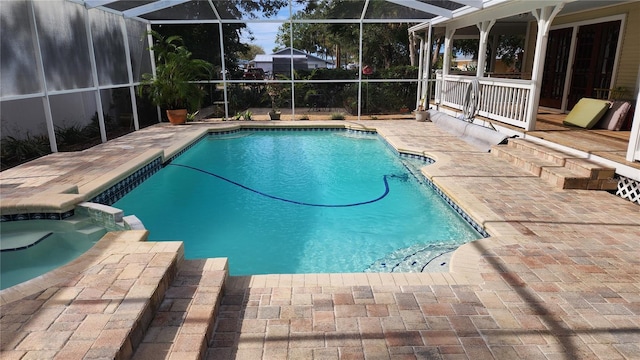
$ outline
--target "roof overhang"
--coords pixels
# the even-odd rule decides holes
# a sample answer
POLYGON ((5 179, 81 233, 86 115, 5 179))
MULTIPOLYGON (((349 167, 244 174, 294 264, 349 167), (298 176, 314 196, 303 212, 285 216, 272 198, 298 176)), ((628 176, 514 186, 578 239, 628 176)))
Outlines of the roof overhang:
MULTIPOLYGON (((140 0, 136 1, 126 0, 68 0, 82 4, 90 9, 98 8, 106 11, 118 13, 125 17, 152 23, 176 23, 182 20, 191 23, 199 19, 203 22, 266 21, 272 20, 287 21, 293 21, 290 16, 283 18, 266 15, 262 12, 257 10, 249 16, 243 16, 242 12, 232 16, 222 8, 226 6, 235 6, 239 8, 243 2, 239 0, 220 1, 216 0, 140 0)), ((409 22, 420 23, 434 18, 449 19, 453 17, 455 13, 463 9, 474 11, 483 8, 487 2, 497 0, 452 0, 448 1, 434 0, 355 0, 349 5, 357 15, 350 17, 335 16, 335 19, 324 19, 322 20, 377 22, 409 22), (372 10, 375 4, 388 3, 391 11, 376 12, 372 10)), ((288 8, 292 9, 296 5, 295 0, 289 0, 288 8)))
POLYGON ((475 8, 468 6, 464 7, 452 12, 452 17, 447 17, 441 16, 435 17, 426 22, 410 27, 409 31, 418 33, 425 30, 430 27, 439 28, 462 29, 468 27, 473 27, 480 22, 488 20, 498 20, 497 24, 504 22, 515 24, 520 23, 522 25, 535 20, 532 14, 534 10, 549 6, 564 5, 559 15, 562 15, 617 5, 621 3, 630 2, 627 0, 592 0, 588 1, 568 0, 548 0, 542 1, 520 0, 485 0, 480 8, 475 8))

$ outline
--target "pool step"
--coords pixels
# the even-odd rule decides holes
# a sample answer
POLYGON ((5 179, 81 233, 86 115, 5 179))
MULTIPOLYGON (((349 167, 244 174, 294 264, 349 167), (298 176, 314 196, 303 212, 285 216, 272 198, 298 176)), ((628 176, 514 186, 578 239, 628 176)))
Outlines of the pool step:
POLYGON ((77 233, 80 234, 84 235, 90 238, 97 236, 98 238, 105 234, 106 232, 105 228, 95 225, 87 225, 83 227, 76 230, 77 233))
POLYGON ((53 233, 50 231, 45 230, 41 231, 19 231, 3 232, 0 238, 0 251, 10 251, 23 249, 34 245, 45 239, 53 233))
POLYGON ((616 190, 618 182, 614 179, 615 169, 606 167, 584 158, 580 158, 573 155, 522 139, 510 139, 507 145, 497 145, 492 147, 491 153, 545 180, 553 185, 563 189, 608 190, 616 190))
POLYGON ((75 236, 85 236, 89 238, 99 238, 107 232, 104 228, 94 224, 89 217, 79 215, 75 215, 65 220, 34 220, 19 222, 13 222, 10 224, 11 230, 5 228, 0 237, 0 249, 3 251, 24 249, 37 244, 53 233, 75 233, 75 236), (38 221, 38 225, 34 225, 34 221, 38 221))
POLYGON ((155 359, 174 359, 189 360, 204 359, 209 345, 212 340, 215 322, 222 300, 224 288, 228 273, 228 265, 226 257, 200 260, 184 260, 181 264, 175 278, 166 292, 163 300, 153 318, 140 345, 132 358, 138 360, 155 359))
POLYGON ((438 262, 440 257, 451 253, 460 246, 460 244, 442 243, 436 243, 434 244, 418 244, 405 248, 398 249, 388 254, 384 257, 376 261, 363 271, 368 272, 382 273, 403 272, 408 272, 412 273, 421 272, 431 272, 448 271, 449 267, 448 261, 442 261, 438 262))
POLYGON ((88 216, 76 214, 62 221, 72 225, 74 229, 79 229, 84 227, 88 225, 94 225, 94 223, 90 217, 88 216))

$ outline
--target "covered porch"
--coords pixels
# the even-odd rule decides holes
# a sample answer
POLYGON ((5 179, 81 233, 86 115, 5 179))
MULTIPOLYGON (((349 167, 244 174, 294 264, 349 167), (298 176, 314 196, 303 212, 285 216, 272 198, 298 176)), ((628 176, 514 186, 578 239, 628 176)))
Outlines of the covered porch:
POLYGON ((535 129, 529 131, 525 131, 526 136, 533 137, 553 142, 562 146, 572 147, 580 151, 592 153, 593 155, 635 168, 640 170, 640 163, 636 161, 635 162, 627 161, 626 154, 631 134, 630 130, 615 131, 600 129, 595 129, 587 130, 563 125, 562 121, 566 118, 567 114, 557 112, 552 109, 540 108, 536 116, 536 125, 535 129))
POLYGON ((484 122, 487 126, 500 127, 505 131, 511 131, 516 135, 530 139, 536 139, 555 144, 560 147, 569 148, 611 161, 635 169, 640 169, 640 161, 627 161, 626 156, 631 134, 631 130, 624 130, 616 131, 600 129, 585 129, 564 125, 563 122, 567 115, 554 109, 540 107, 536 115, 536 124, 534 129, 526 130, 488 118, 479 116, 475 119, 484 122))
POLYGON ((427 98, 431 108, 437 108, 468 121, 482 124, 508 134, 530 139, 562 149, 585 154, 590 158, 615 167, 618 174, 640 181, 640 120, 637 107, 638 91, 638 67, 624 44, 628 44, 635 18, 640 12, 636 4, 620 2, 606 4, 595 2, 586 3, 559 1, 543 3, 506 1, 470 14, 462 14, 452 19, 436 19, 409 29, 421 40, 421 81, 417 106, 424 105, 427 98), (564 126, 562 121, 581 97, 628 101, 632 108, 621 131, 586 129, 564 126), (578 84, 578 77, 588 77, 593 75, 572 74, 579 61, 580 31, 591 30, 592 24, 613 23, 618 27, 608 35, 619 45, 606 49, 607 53, 590 51, 601 57, 592 59, 594 63, 607 65, 607 76, 596 83, 578 84), (495 54, 496 39, 509 31, 525 36, 523 64, 516 73, 500 74, 495 71, 496 57, 487 54, 495 54), (461 72, 449 66, 453 53, 453 42, 455 38, 478 40, 476 72, 461 72), (430 62, 434 59, 431 45, 435 36, 444 36, 443 66, 441 71, 433 72, 430 62), (568 43, 561 46, 554 43, 556 29, 569 29, 568 43), (566 48, 564 54, 557 53, 562 46, 566 48), (624 89, 622 97, 618 89, 624 89), (634 75, 628 76, 628 69, 634 75))

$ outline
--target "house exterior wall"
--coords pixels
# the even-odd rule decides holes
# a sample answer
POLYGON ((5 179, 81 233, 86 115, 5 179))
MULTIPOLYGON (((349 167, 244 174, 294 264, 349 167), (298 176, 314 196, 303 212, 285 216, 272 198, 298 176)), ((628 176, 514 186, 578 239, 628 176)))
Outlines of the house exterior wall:
MULTIPOLYGON (((591 11, 587 11, 556 17, 553 22, 552 27, 555 28, 561 25, 566 25, 571 26, 571 24, 594 20, 611 16, 620 15, 626 15, 626 19, 623 21, 622 36, 621 41, 618 45, 620 49, 618 65, 614 77, 614 87, 624 87, 629 90, 630 94, 636 94, 638 90, 638 64, 640 61, 640 2, 632 2, 620 5, 607 7, 591 11)), ((537 33, 537 26, 535 22, 529 24, 529 33, 528 46, 525 52, 526 56, 525 73, 531 73, 535 48, 535 41, 537 33)))
POLYGON ((324 61, 320 61, 312 59, 308 59, 308 69, 325 68, 327 67, 327 63, 324 61))
POLYGON ((595 11, 591 11, 559 17, 555 20, 553 25, 566 24, 616 15, 625 14, 626 18, 623 24, 623 34, 621 44, 619 44, 621 51, 617 71, 615 78, 615 87, 625 87, 633 94, 637 93, 638 85, 635 80, 638 78, 638 64, 640 61, 640 2, 636 1, 622 5, 607 7, 595 11))
MULTIPOLYGON (((285 58, 290 62, 290 57, 293 53, 294 61, 294 69, 305 69, 312 70, 318 68, 328 68, 328 63, 324 60, 316 57, 296 49, 286 48, 269 55, 269 61, 255 59, 251 63, 253 66, 261 68, 268 73, 273 73, 275 68, 275 72, 286 73, 290 71, 283 71, 282 68, 281 60, 275 61, 278 65, 274 67, 274 58, 285 58)), ((260 57, 264 57, 263 55, 259 55, 260 57)), ((288 65, 287 69, 291 68, 288 65)))
POLYGON ((273 70, 272 62, 255 62, 255 63, 254 67, 258 68, 262 68, 266 73, 271 73, 273 70))

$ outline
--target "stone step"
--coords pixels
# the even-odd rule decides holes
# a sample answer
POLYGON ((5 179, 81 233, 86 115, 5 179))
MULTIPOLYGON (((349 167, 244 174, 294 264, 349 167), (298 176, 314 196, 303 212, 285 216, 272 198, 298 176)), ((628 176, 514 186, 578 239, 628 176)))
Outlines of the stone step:
POLYGON ((579 171, 584 174, 588 177, 593 180, 599 180, 610 179, 615 176, 615 169, 602 166, 591 161, 587 159, 575 158, 567 159, 565 165, 566 168, 579 171))
POLYGON ((581 175, 573 170, 563 167, 546 167, 541 170, 540 178, 557 187, 563 189, 587 189, 588 185, 590 179, 581 175))
POLYGON ((208 346, 213 337, 214 327, 216 319, 223 296, 224 287, 228 273, 228 265, 226 257, 200 260, 184 260, 181 264, 174 280, 166 292, 163 300, 154 316, 142 342, 134 354, 133 359, 141 360, 152 359, 170 359, 193 360, 205 358, 208 346))
POLYGON ((576 176, 576 170, 565 167, 547 167, 542 169, 540 177, 553 185, 563 189, 603 190, 617 190, 617 182, 611 178, 599 179, 592 179, 588 177, 580 176, 576 176))
POLYGON ((512 164, 540 177, 553 185, 563 189, 610 190, 616 190, 617 182, 613 179, 615 175, 615 169, 602 166, 589 160, 556 150, 522 139, 510 139, 507 146, 494 146, 491 151, 493 155, 506 160, 512 164))
POLYGON ((510 139, 508 145, 515 148, 524 150, 542 159, 554 162, 559 165, 581 172, 585 176, 591 179, 609 179, 614 177, 615 173, 615 169, 602 166, 584 158, 580 158, 568 153, 558 150, 552 149, 543 145, 522 139, 510 139))
POLYGON ((564 167, 566 159, 573 158, 574 156, 557 150, 551 149, 545 146, 528 141, 527 140, 514 138, 515 139, 509 139, 508 146, 513 148, 520 149, 537 157, 546 160, 553 162, 564 167))
POLYGON ((543 159, 534 154, 530 153, 529 151, 518 148, 506 146, 493 146, 491 152, 493 155, 506 160, 512 164, 531 173, 536 176, 540 176, 543 168, 556 167, 562 167, 562 166, 553 161, 543 159))
MULTIPOLYGON (((87 359, 130 359, 143 336, 166 291, 175 275, 177 266, 184 253, 182 243, 168 241, 159 243, 147 241, 148 231, 127 231, 123 232, 109 232, 88 251, 59 270, 58 275, 45 274, 51 285, 41 294, 46 294, 43 301, 47 301, 43 308, 56 308, 55 314, 47 316, 46 325, 53 335, 42 337, 42 345, 33 349, 36 357, 52 358, 54 353, 60 359, 82 358, 87 359), (69 328, 70 315, 74 320, 73 331, 61 331, 69 328), (64 342, 50 340, 60 337, 65 333, 64 342), (42 346, 52 350, 43 355, 42 346), (78 343, 84 344, 79 348, 78 343)), ((8 329, 3 328, 3 337, 8 329)), ((21 357, 26 352, 20 350, 21 357)))
MULTIPOLYGON (((145 241, 144 245, 140 244, 135 250, 128 248, 128 254, 122 254, 126 258, 130 258, 134 263, 127 267, 136 271, 135 266, 146 260, 145 268, 122 300, 122 304, 104 327, 106 329, 116 329, 128 320, 135 325, 126 331, 118 334, 125 337, 119 339, 110 339, 115 345, 119 342, 122 344, 114 355, 113 359, 130 359, 136 348, 141 344, 145 331, 150 324, 153 315, 159 307, 169 285, 176 276, 177 267, 184 257, 184 251, 181 243, 177 248, 175 242, 167 242, 160 245, 145 241), (146 246, 152 246, 147 251, 146 246)), ((129 238, 132 231, 127 232, 109 232, 102 238, 122 237, 126 242, 130 242, 129 238)), ((116 280, 106 293, 116 293, 123 286, 116 280)))

